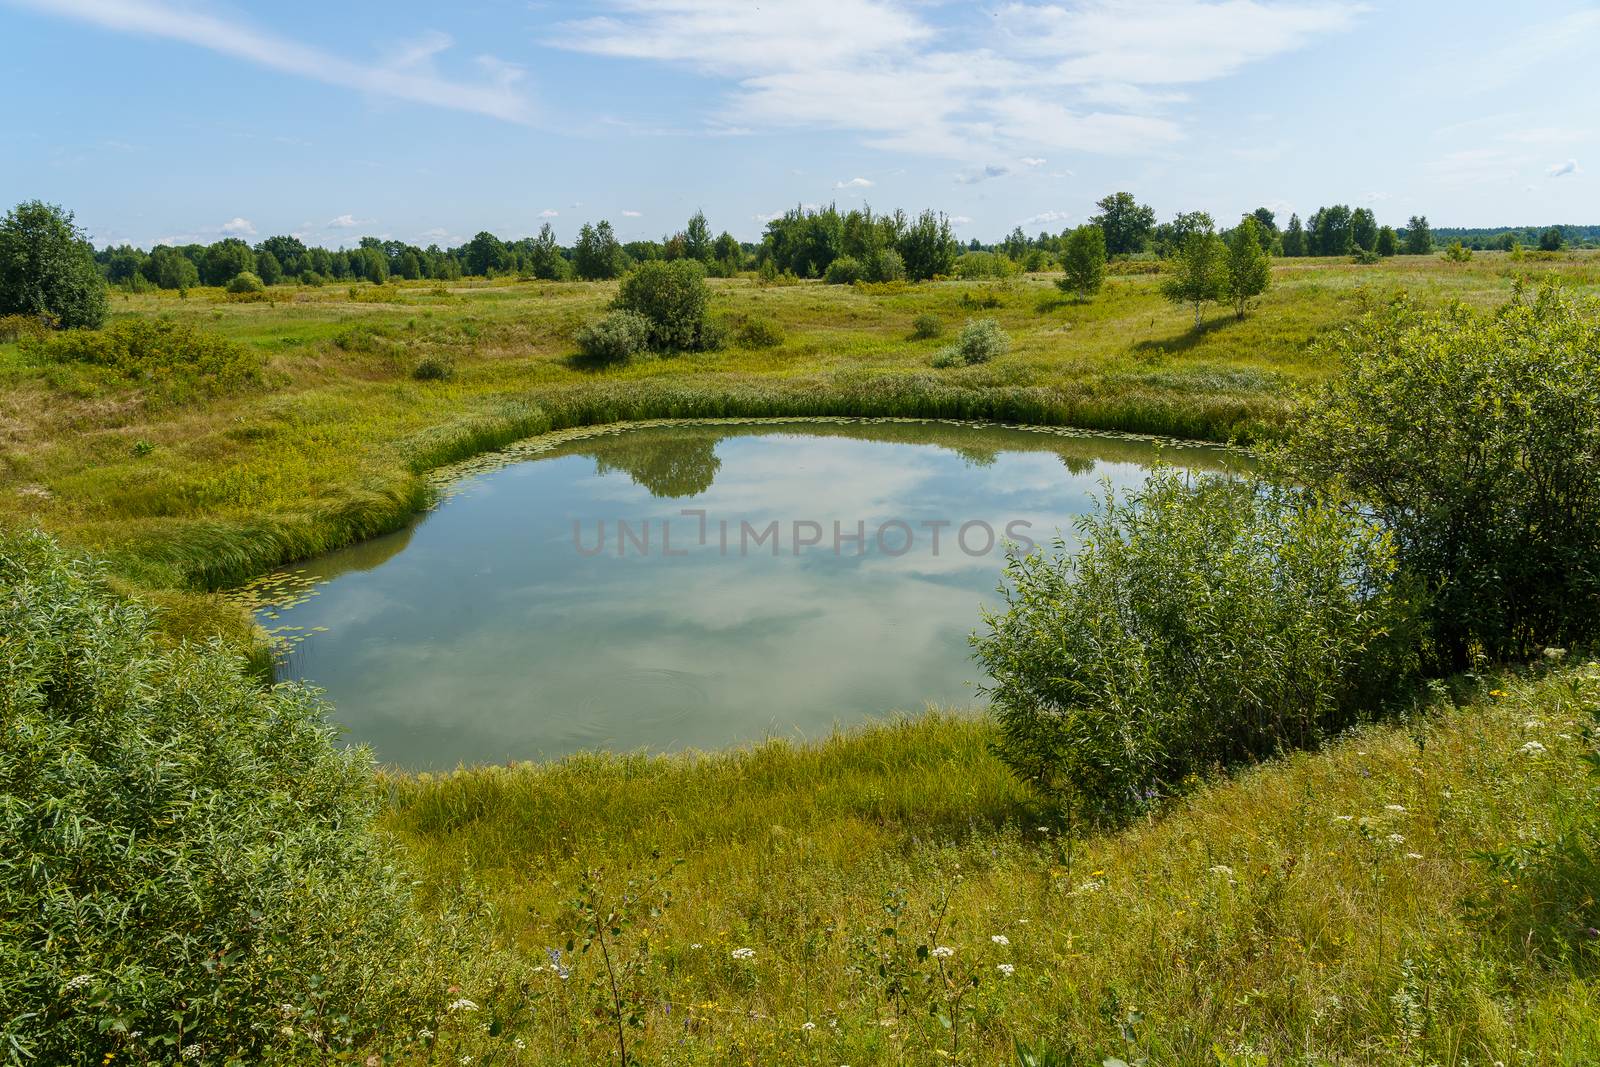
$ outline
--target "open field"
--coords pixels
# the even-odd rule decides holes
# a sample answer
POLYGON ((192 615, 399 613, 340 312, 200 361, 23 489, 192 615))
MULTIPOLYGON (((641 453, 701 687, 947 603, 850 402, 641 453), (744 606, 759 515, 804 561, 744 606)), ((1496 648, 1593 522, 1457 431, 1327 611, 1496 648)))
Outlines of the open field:
POLYGON ((174 404, 145 399, 135 385, 112 386, 62 365, 32 366, 12 344, 0 347, 0 520, 28 521, 111 558, 119 571, 146 589, 208 589, 233 584, 269 568, 396 527, 427 500, 423 471, 546 429, 635 418, 714 416, 851 415, 933 416, 1069 425, 1219 440, 1253 436, 1283 417, 1296 387, 1325 373, 1309 344, 1368 305, 1403 291, 1424 302, 1491 306, 1508 298, 1516 277, 1560 277, 1577 291, 1600 288, 1600 256, 1575 254, 1518 262, 1487 253, 1466 264, 1402 256, 1371 266, 1313 259, 1277 263, 1274 287, 1243 323, 1218 307, 1195 332, 1187 310, 1164 302, 1151 275, 1113 276, 1103 296, 1083 304, 1062 296, 1044 275, 997 283, 955 281, 883 288, 805 284, 762 288, 750 279, 714 281, 713 312, 736 325, 752 315, 779 323, 784 339, 777 347, 694 353, 599 370, 575 355, 572 331, 604 310, 615 283, 466 282, 311 288, 275 287, 270 301, 237 303, 215 289, 114 297, 114 316, 173 316, 241 341, 266 357, 265 385, 232 395, 174 404), (988 365, 936 371, 928 363, 945 339, 911 340, 912 319, 936 313, 951 334, 968 318, 994 316, 1014 339, 1011 353, 988 365), (411 372, 427 358, 455 368, 448 381, 417 381, 411 372))

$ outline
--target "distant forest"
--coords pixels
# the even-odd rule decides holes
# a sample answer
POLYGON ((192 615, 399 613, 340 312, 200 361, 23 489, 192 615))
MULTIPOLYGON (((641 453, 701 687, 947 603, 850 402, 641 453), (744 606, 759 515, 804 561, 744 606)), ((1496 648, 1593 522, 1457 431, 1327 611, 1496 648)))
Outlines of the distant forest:
MULTIPOLYGON (((125 244, 98 249, 94 256, 109 283, 130 290, 230 285, 242 274, 251 285, 310 284, 363 280, 381 284, 393 278, 450 280, 466 276, 596 280, 618 277, 638 262, 694 258, 714 277, 758 270, 765 276, 877 282, 949 276, 980 277, 1057 268, 1071 232, 1026 234, 1020 226, 996 242, 956 241, 948 217, 938 212, 875 214, 869 206, 844 210, 801 206, 769 221, 760 242, 741 242, 725 231, 715 237, 703 213, 697 212, 681 230, 656 240, 620 241, 608 220, 582 226, 574 245, 561 245, 548 223, 534 236, 506 241, 485 231, 456 248, 363 237, 353 249, 309 247, 293 236, 272 236, 254 245, 232 236, 211 244, 159 245, 148 252, 125 244)), ((1559 248, 1600 246, 1600 225, 1493 228, 1430 228, 1425 216, 1412 216, 1403 227, 1380 226, 1370 208, 1335 204, 1283 223, 1266 207, 1252 212, 1264 250, 1274 256, 1379 256, 1432 253, 1457 241, 1469 249, 1559 248)), ((1169 258, 1192 233, 1229 233, 1205 212, 1181 212, 1165 223, 1127 191, 1105 196, 1087 225, 1101 230, 1110 258, 1169 258)))

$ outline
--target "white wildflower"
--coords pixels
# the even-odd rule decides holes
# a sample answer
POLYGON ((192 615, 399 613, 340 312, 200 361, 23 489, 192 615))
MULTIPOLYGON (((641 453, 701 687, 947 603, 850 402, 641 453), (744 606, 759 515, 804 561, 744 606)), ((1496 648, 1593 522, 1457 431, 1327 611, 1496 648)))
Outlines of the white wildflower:
POLYGON ((1009 939, 1006 935, 1000 934, 992 935, 990 939, 992 943, 1003 946, 1007 946, 1010 944, 1009 939))
POLYGON ((183 1049, 182 1058, 186 1060, 193 1060, 201 1058, 204 1054, 204 1045, 198 1043, 187 1046, 183 1049))
POLYGON ((1349 823, 1354 821, 1354 817, 1349 815, 1339 815, 1333 817, 1331 821, 1334 824, 1349 823))
POLYGON ((1104 884, 1101 880, 1091 879, 1078 885, 1075 890, 1076 892, 1089 893, 1097 892, 1103 888, 1104 884))
POLYGON ((801 1029, 808 1032, 816 1029, 816 1023, 809 1021, 802 1024, 801 1029))
POLYGON ((946 959, 954 956, 954 949, 946 946, 937 946, 932 949, 931 955, 938 959, 946 959))
POLYGON ((74 977, 67 982, 64 987, 64 991, 73 991, 89 984, 93 981, 93 976, 88 974, 82 974, 74 977))
POLYGON ((753 949, 746 947, 740 947, 734 949, 731 954, 733 959, 740 960, 750 960, 754 958, 755 954, 753 949))
POLYGON ((1231 878, 1235 873, 1231 866, 1219 864, 1209 868, 1210 873, 1221 875, 1231 878))
POLYGON ((418 1030, 418 1036, 421 1041, 430 1041, 435 1035, 432 1030, 425 1027, 418 1030))
POLYGON ((1408 859, 1415 860, 1420 860, 1423 858, 1422 854, 1414 852, 1408 852, 1406 855, 1408 859))
POLYGON ((1530 730, 1543 728, 1545 724, 1541 720, 1535 719, 1527 719, 1522 725, 1524 729, 1530 730))
POLYGON ((447 1006, 447 1010, 454 1012, 474 1012, 479 1010, 479 1006, 474 1001, 463 997, 454 1001, 447 1006))
POLYGON ((1529 756, 1536 756, 1541 755, 1546 751, 1545 747, 1540 742, 1530 740, 1520 747, 1519 751, 1523 754, 1529 756))
POLYGON ((695 943, 691 943, 690 948, 694 950, 702 949, 702 943, 696 942, 695 943))
POLYGON ((519 1037, 513 1039, 513 1045, 518 1051, 522 1051, 526 1050, 526 1044, 525 1040, 519 1037))
POLYGON ((1386 805, 1386 811, 1405 814, 1406 810, 1404 806, 1397 804, 1386 805))
POLYGON ((1567 653, 1567 649, 1556 647, 1548 647, 1543 650, 1543 655, 1550 660, 1557 661, 1565 657, 1567 653))

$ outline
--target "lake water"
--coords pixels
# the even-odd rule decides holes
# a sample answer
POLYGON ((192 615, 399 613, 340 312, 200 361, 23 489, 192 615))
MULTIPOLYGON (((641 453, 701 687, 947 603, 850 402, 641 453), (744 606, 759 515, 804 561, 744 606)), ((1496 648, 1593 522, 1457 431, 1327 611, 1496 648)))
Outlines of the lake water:
MULTIPOLYGON (((407 529, 313 561, 260 583, 259 621, 294 643, 279 672, 326 689, 349 739, 371 745, 381 761, 414 769, 551 757, 582 749, 659 750, 719 747, 769 736, 811 737, 888 712, 981 702, 967 635, 981 625, 980 605, 996 605, 1007 534, 1046 544, 1089 508, 1104 479, 1119 489, 1140 483, 1158 448, 1141 440, 925 422, 678 424, 628 429, 567 441, 531 457, 460 477, 446 500, 407 529)), ((1219 449, 1168 446, 1159 455, 1174 465, 1217 468, 1229 460, 1219 449)))

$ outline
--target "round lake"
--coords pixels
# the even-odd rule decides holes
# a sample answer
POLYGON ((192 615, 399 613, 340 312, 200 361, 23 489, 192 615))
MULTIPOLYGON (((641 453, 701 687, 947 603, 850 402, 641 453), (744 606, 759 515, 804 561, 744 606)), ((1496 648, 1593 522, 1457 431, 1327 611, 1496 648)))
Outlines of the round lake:
POLYGON ((369 744, 383 762, 415 769, 552 757, 583 749, 652 750, 718 747, 775 735, 811 737, 894 710, 977 703, 980 678, 967 638, 981 624, 980 605, 996 605, 1007 543, 1047 545, 1092 506, 1105 481, 1118 490, 1138 483, 1151 462, 1220 468, 1228 453, 1112 437, 927 422, 789 422, 650 426, 590 435, 460 478, 441 505, 404 530, 313 561, 259 584, 257 618, 294 644, 279 673, 324 687, 350 740, 369 744))

